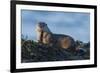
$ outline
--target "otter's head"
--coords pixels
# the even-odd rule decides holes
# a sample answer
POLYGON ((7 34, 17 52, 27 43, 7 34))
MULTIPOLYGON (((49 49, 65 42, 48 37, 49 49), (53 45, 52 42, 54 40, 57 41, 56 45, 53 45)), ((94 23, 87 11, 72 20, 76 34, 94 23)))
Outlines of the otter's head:
POLYGON ((47 24, 43 22, 39 22, 38 25, 38 27, 43 28, 46 26, 47 26, 47 24))
POLYGON ((37 22, 36 29, 36 30, 40 32, 43 31, 44 31, 45 27, 47 27, 47 24, 43 22, 39 22, 38 24, 37 22))

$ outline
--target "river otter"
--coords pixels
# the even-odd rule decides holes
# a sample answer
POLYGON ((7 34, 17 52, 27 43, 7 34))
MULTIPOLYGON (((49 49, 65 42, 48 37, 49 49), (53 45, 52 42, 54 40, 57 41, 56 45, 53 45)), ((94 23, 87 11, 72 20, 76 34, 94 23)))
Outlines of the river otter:
POLYGON ((67 35, 61 34, 55 34, 51 32, 46 23, 42 22, 40 22, 36 25, 36 29, 38 42, 45 44, 46 44, 50 45, 55 46, 66 49, 70 49, 71 51, 71 49, 75 50, 75 42, 73 38, 67 35))

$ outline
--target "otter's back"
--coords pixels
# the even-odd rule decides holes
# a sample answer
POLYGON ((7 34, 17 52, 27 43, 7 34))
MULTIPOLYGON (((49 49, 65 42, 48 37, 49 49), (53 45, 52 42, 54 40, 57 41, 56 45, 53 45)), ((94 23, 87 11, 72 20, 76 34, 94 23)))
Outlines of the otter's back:
POLYGON ((75 42, 73 38, 68 35, 58 34, 54 34, 52 37, 55 44, 56 45, 60 46, 60 45, 64 48, 68 48, 73 49, 74 48, 75 50, 75 42))

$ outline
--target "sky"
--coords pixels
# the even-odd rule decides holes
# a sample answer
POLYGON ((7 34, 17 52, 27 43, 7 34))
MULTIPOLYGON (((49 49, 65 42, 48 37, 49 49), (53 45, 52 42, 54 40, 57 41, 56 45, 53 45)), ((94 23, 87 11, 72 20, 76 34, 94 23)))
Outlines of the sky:
POLYGON ((54 11, 46 11, 30 10, 21 10, 21 34, 23 34, 23 35, 28 37, 28 39, 35 40, 36 40, 36 33, 35 29, 37 21, 38 22, 42 22, 40 21, 47 23, 47 25, 53 33, 59 34, 63 34, 68 35, 72 37, 76 40, 80 40, 81 41, 86 42, 90 41, 90 15, 89 13, 77 12, 64 12, 56 11, 58 12, 54 11))

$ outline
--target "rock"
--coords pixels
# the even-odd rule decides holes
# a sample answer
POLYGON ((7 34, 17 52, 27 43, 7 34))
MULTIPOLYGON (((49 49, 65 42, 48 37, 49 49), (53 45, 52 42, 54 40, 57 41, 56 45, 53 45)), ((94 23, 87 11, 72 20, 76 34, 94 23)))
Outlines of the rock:
POLYGON ((21 52, 22 51, 21 55, 22 53, 21 58, 21 62, 25 63, 30 62, 40 62, 55 61, 60 61, 75 60, 79 60, 86 59, 82 56, 80 57, 79 55, 75 54, 72 52, 70 52, 64 49, 55 47, 56 46, 51 47, 53 46, 43 45, 45 44, 40 45, 37 43, 33 41, 26 41, 22 46, 21 50, 22 48, 21 52))

